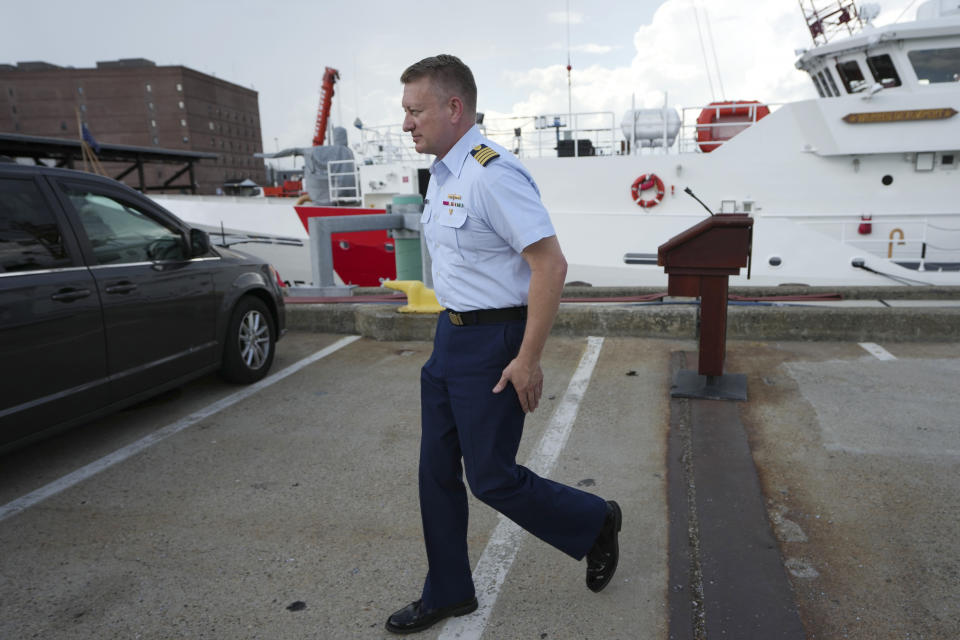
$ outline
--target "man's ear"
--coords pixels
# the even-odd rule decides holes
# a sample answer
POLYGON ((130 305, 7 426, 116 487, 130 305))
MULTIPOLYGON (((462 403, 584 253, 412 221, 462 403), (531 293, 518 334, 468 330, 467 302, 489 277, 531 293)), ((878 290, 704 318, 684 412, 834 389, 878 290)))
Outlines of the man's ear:
POLYGON ((460 97, 455 96, 451 96, 448 101, 447 107, 449 111, 451 123, 458 124, 464 115, 464 105, 460 97))

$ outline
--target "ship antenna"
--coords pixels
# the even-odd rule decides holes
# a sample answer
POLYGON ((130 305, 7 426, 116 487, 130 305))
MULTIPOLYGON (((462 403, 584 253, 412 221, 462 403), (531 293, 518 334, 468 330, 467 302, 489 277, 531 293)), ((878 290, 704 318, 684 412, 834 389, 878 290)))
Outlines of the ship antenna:
POLYGON ((694 12, 697 29, 707 77, 711 93, 711 100, 716 100, 716 97, 713 84, 707 55, 705 47, 703 35, 700 24, 698 8, 695 2, 691 4, 694 12))
POLYGON ((702 8, 706 24, 707 33, 714 59, 714 65, 721 94, 721 99, 725 101, 726 100, 724 87, 722 81, 722 76, 719 68, 719 64, 715 46, 715 42, 712 33, 712 28, 710 19, 706 8, 702 8))
POLYGON ((706 209, 711 216, 715 215, 713 211, 695 195, 689 187, 687 187, 683 190, 692 197, 706 209))
POLYGON ((570 15, 569 0, 566 1, 567 32, 567 58, 568 86, 568 126, 572 129, 573 127, 572 116, 572 80, 571 75, 572 67, 570 59, 570 15))
POLYGON ((916 1, 917 0, 912 0, 909 5, 905 8, 898 18, 895 20, 893 24, 899 23, 899 22, 904 16, 909 9, 912 8, 916 1))

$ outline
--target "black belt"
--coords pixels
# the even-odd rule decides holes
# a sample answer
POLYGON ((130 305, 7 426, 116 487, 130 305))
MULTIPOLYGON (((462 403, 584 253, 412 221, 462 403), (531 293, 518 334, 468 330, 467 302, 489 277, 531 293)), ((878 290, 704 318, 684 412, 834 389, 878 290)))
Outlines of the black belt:
POLYGON ((527 317, 527 306, 509 308, 478 310, 463 312, 459 312, 447 310, 451 323, 457 326, 464 326, 480 324, 498 323, 523 320, 527 317))

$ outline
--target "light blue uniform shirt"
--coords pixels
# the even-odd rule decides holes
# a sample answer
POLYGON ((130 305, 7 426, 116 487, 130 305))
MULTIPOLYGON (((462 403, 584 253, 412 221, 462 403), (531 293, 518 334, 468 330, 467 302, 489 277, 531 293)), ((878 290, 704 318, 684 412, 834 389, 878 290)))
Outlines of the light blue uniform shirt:
POLYGON ((556 235, 548 213, 542 204, 538 188, 529 173, 510 152, 482 136, 475 125, 461 138, 443 158, 437 158, 430 168, 431 175, 421 222, 431 258, 434 290, 441 305, 454 311, 515 307, 527 304, 531 269, 521 255, 522 250, 541 239, 556 235), (474 146, 485 144, 500 155, 482 166, 470 153, 474 146))

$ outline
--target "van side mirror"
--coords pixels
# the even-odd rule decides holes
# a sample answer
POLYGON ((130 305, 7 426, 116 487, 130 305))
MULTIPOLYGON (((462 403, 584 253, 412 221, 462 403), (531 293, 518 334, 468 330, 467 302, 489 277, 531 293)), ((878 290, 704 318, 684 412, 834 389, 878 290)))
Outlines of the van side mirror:
POLYGON ((209 236, 205 231, 198 229, 190 229, 190 253, 191 257, 201 256, 209 253, 211 246, 209 236))

